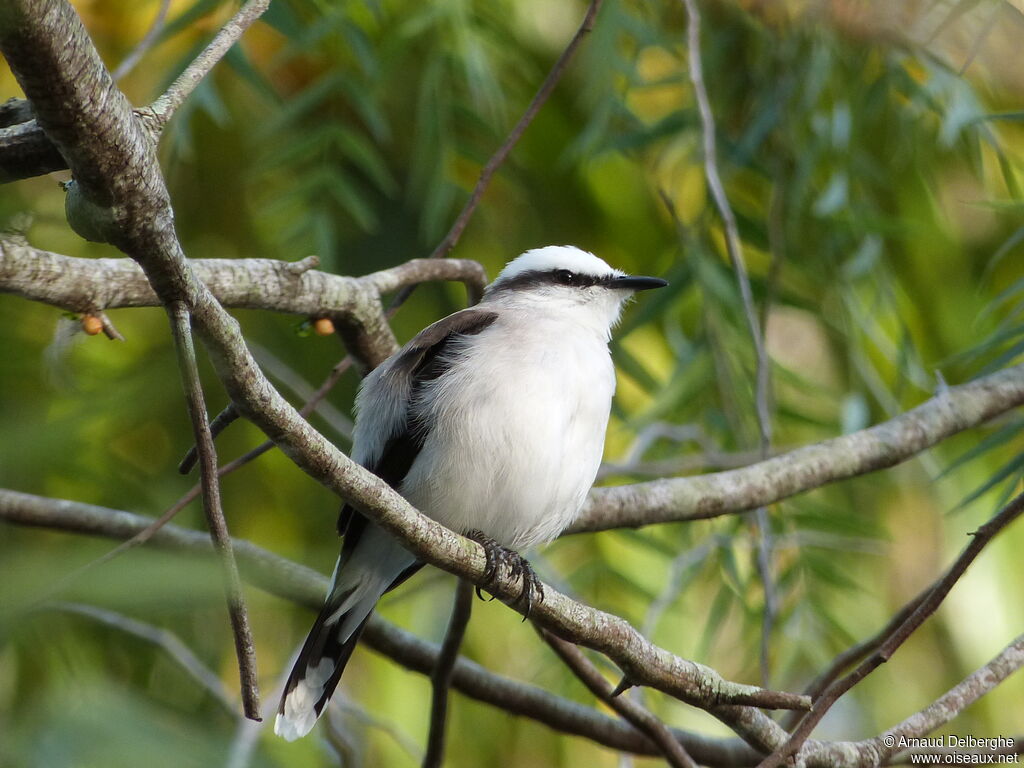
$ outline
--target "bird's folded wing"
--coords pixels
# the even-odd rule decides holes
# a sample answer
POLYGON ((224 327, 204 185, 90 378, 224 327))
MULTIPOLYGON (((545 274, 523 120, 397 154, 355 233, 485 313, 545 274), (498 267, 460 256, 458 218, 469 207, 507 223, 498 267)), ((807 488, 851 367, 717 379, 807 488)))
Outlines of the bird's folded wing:
MULTIPOLYGON (((422 385, 443 375, 451 365, 450 357, 445 354, 459 337, 479 334, 493 324, 498 317, 497 312, 471 307, 450 315, 424 329, 395 355, 369 374, 357 399, 358 418, 356 428, 354 458, 388 483, 391 487, 398 489, 420 451, 429 432, 429 425, 411 423, 410 405, 422 385)), ((345 536, 342 559, 351 552, 365 529, 367 520, 350 505, 345 503, 338 518, 338 533, 345 536)))

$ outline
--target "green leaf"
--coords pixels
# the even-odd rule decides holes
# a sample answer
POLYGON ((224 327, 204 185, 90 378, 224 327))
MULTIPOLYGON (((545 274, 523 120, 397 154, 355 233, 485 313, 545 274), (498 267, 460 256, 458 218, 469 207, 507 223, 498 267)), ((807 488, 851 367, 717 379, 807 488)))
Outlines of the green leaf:
POLYGON ((965 464, 1008 442, 1024 430, 1024 420, 1016 419, 1006 424, 966 451, 943 469, 936 479, 944 477, 965 464))
POLYGON ((951 511, 957 511, 964 508, 1015 473, 1024 470, 1024 453, 1021 453, 1001 468, 987 481, 974 491, 969 494, 956 505, 951 511))

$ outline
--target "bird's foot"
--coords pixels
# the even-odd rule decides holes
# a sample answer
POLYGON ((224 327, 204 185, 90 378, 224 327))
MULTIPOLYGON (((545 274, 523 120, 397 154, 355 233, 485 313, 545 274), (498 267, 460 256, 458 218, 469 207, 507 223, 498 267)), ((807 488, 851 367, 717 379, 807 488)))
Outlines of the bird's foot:
MULTIPOLYGON (((544 602, 543 584, 528 561, 517 552, 505 547, 479 530, 471 530, 464 535, 479 544, 485 550, 486 564, 483 576, 483 586, 486 588, 494 584, 497 578, 499 568, 506 568, 512 580, 522 579, 522 589, 518 597, 513 601, 513 605, 522 605, 524 609, 524 620, 529 617, 534 603, 544 602)), ((479 585, 475 591, 479 598, 483 599, 479 585)))

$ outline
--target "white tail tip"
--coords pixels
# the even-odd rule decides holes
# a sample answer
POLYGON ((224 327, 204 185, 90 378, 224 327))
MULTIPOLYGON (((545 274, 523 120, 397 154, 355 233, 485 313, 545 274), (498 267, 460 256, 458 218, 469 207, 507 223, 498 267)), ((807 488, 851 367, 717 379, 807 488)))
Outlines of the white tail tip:
POLYGON ((298 739, 308 734, 317 720, 315 710, 311 709, 297 716, 291 716, 279 714, 276 716, 274 730, 275 734, 290 742, 298 739))

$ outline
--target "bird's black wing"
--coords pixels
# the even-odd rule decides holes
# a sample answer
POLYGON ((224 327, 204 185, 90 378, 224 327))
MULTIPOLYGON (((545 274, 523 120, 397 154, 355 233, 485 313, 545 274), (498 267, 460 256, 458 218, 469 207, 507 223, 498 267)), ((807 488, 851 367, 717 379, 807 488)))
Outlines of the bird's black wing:
MULTIPOLYGON (((445 353, 457 337, 480 334, 498 318, 497 312, 472 308, 452 314, 424 329, 401 350, 390 364, 394 375, 408 377, 411 385, 408 390, 410 403, 423 383, 439 378, 449 369, 450 361, 445 353)), ((406 408, 406 421, 403 429, 388 441, 378 460, 367 468, 394 488, 398 488, 421 450, 426 437, 425 431, 413 424, 406 408)), ((369 521, 351 505, 345 504, 341 509, 337 526, 339 535, 345 536, 341 558, 346 559, 358 542, 369 521)), ((423 565, 417 563, 398 577, 389 588, 394 588, 423 565)))

